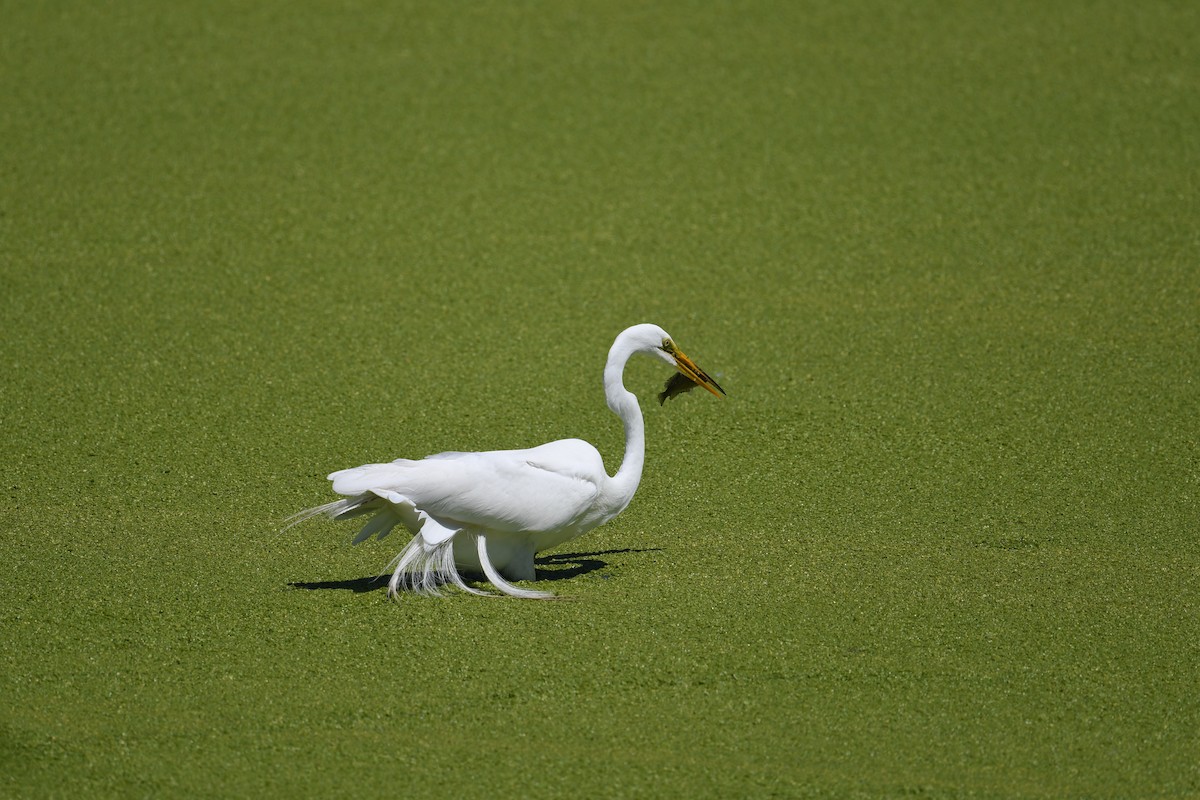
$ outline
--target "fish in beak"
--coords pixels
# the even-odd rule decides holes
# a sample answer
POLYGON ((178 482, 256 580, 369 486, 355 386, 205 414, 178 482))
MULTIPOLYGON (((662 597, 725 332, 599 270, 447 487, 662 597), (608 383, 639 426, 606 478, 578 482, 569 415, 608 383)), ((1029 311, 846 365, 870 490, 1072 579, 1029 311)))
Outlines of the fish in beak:
POLYGON ((667 382, 663 391, 659 395, 660 405, 669 399, 691 390, 697 386, 701 386, 717 397, 723 397, 725 393, 721 386, 670 341, 663 343, 663 350, 671 356, 678 371, 667 382))

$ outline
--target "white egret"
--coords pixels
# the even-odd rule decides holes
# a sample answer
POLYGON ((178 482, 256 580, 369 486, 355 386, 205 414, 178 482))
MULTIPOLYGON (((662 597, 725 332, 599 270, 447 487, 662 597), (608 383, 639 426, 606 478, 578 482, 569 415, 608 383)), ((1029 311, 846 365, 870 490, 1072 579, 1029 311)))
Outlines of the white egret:
POLYGON ((610 477, 596 448, 579 438, 556 441, 528 449, 481 452, 445 452, 417 460, 399 459, 390 463, 365 465, 329 474, 333 490, 345 498, 295 514, 292 524, 323 514, 337 520, 372 514, 352 543, 386 537, 398 523, 413 537, 391 564, 390 597, 405 589, 435 595, 447 583, 474 594, 488 594, 464 582, 459 569, 482 573, 501 593, 520 598, 549 598, 552 593, 521 588, 509 580, 535 580, 534 554, 580 536, 614 517, 627 507, 640 483, 644 462, 644 423, 637 397, 623 387, 623 372, 629 358, 638 352, 658 357, 678 370, 659 401, 699 384, 719 398, 725 391, 676 346, 670 336, 657 325, 639 324, 620 332, 610 349, 603 379, 608 407, 624 422, 626 448, 619 470, 610 477))

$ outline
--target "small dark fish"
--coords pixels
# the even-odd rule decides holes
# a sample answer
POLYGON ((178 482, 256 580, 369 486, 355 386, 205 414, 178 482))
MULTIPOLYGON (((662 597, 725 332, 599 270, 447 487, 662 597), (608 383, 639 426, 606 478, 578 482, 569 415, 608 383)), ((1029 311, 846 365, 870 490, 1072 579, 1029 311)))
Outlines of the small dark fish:
POLYGON ((661 406, 667 400, 696 388, 699 384, 693 381, 682 373, 676 371, 668 380, 665 385, 664 389, 658 396, 661 406))

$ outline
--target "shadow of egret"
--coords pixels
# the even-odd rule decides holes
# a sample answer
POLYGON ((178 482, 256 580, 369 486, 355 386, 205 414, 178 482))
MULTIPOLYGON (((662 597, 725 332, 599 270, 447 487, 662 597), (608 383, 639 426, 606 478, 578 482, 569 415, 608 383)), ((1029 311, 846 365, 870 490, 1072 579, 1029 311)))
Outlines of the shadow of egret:
POLYGON ((344 590, 356 593, 365 593, 385 589, 390 575, 384 574, 375 576, 370 576, 347 580, 307 582, 290 582, 288 586, 295 589, 314 590, 344 590))
MULTIPOLYGON (((609 564, 598 556, 653 552, 659 552, 663 548, 648 548, 642 549, 626 548, 592 552, 557 553, 535 558, 535 569, 537 580, 555 581, 569 579, 601 569, 609 564)), ((309 582, 301 581, 288 583, 289 588, 307 590, 337 590, 348 591, 358 594, 386 589, 390 574, 386 573, 381 575, 367 576, 353 579, 309 582)), ((470 580, 486 580, 465 570, 463 575, 470 580)))
POLYGON ((545 556, 535 558, 535 571, 537 580, 562 580, 572 578, 598 570, 608 566, 608 562, 597 557, 602 556, 660 551, 662 548, 648 548, 642 549, 626 548, 592 552, 555 553, 545 556))

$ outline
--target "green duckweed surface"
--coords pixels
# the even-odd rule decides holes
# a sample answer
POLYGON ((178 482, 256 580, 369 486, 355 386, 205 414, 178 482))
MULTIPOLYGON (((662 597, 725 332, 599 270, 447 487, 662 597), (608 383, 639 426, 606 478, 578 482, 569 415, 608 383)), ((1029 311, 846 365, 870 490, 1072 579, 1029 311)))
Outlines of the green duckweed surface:
POLYGON ((1200 56, 1200 12, 1187 2, 480 2, 4 3, 0 42, 0 450, 5 470, 0 539, 0 791, 9 796, 694 797, 1168 798, 1200 796, 1200 56), (315 522, 277 533, 288 514, 332 499, 323 476, 339 467, 448 450, 520 447, 576 435, 597 444, 614 470, 624 442, 599 388, 605 352, 617 331, 656 321, 730 393, 724 402, 698 391, 658 407, 663 365, 634 362, 625 376, 647 413, 648 467, 636 500, 620 518, 540 561, 541 582, 566 600, 541 603, 467 597, 387 599, 374 577, 399 549, 396 539, 350 548, 350 523, 315 522))

